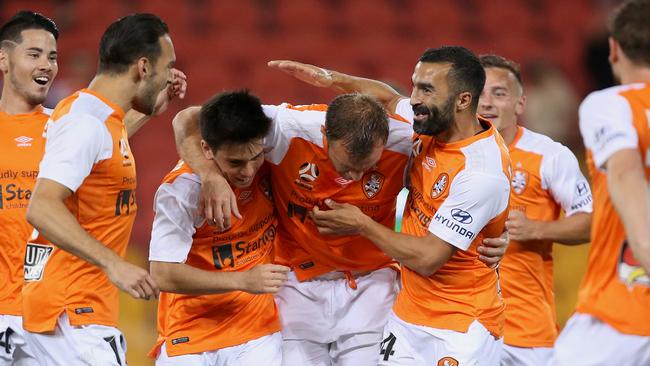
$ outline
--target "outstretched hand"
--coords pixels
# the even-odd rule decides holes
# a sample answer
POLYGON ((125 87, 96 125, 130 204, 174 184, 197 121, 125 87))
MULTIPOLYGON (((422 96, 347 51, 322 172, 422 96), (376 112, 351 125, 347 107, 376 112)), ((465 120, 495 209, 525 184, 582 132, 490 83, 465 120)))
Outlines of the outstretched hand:
POLYGON ((274 60, 267 63, 269 67, 282 71, 292 76, 297 79, 309 84, 319 87, 331 87, 333 83, 332 73, 325 69, 312 65, 289 60, 274 60))

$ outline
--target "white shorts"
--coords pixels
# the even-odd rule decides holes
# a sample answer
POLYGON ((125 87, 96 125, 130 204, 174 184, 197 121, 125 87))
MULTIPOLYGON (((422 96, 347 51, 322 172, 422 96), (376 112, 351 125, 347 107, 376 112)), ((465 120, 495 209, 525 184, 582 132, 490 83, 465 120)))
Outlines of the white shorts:
POLYGON ((34 354, 25 338, 25 332, 22 326, 22 317, 10 315, 0 315, 0 366, 34 366, 39 365, 34 356, 34 354))
POLYGON ((65 312, 58 318, 56 327, 53 333, 38 333, 26 332, 28 341, 32 347, 36 358, 45 366, 73 366, 82 365, 105 366, 126 366, 126 343, 123 334, 115 327, 96 325, 72 326, 65 312))
POLYGON ((588 314, 575 313, 569 320, 556 341, 553 356, 549 364, 550 365, 650 365, 650 337, 631 335, 621 333, 605 323, 588 314))
POLYGON ((391 365, 428 366, 432 365, 445 366, 464 366, 475 365, 498 366, 500 361, 503 343, 502 339, 495 339, 481 323, 475 320, 469 327, 467 332, 463 333, 450 330, 433 328, 411 324, 403 321, 392 312, 384 331, 384 339, 381 344, 379 352, 379 365, 391 365))
POLYGON ((167 355, 165 344, 162 347, 155 364, 157 366, 227 366, 231 365, 244 366, 280 366, 282 363, 282 335, 278 332, 239 345, 202 353, 176 356, 171 357, 167 355))
POLYGON ((353 365, 357 366, 376 365, 378 346, 398 289, 397 272, 389 268, 384 268, 356 278, 357 289, 351 289, 346 278, 325 279, 340 276, 336 271, 309 281, 299 282, 293 272, 289 272, 289 278, 275 298, 279 309, 282 326, 284 365, 353 365))
POLYGON ((551 358, 554 349, 550 347, 527 347, 529 348, 510 346, 504 343, 501 361, 501 366, 546 366, 551 358))

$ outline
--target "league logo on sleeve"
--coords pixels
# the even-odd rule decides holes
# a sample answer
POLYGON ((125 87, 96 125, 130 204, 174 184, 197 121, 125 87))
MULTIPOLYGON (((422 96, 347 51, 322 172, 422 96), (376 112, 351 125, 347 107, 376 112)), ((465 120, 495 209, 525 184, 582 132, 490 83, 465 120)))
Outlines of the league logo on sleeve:
POLYGON ((380 191, 386 178, 381 173, 377 172, 372 172, 365 175, 362 180, 363 190, 367 198, 371 199, 377 195, 380 191))
POLYGON ((619 259, 618 270, 619 279, 629 287, 632 287, 638 285, 650 287, 650 276, 648 275, 635 257, 626 240, 624 241, 622 247, 619 259))

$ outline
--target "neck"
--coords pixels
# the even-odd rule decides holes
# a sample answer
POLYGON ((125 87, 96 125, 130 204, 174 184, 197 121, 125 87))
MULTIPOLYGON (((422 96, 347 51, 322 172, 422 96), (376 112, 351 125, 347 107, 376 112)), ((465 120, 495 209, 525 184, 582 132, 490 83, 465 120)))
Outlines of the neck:
POLYGON ((125 112, 131 109, 136 87, 127 73, 120 74, 97 74, 94 79, 90 82, 88 89, 92 90, 97 92, 121 108, 125 112))
POLYGON ((500 129, 499 132, 501 135, 506 145, 510 145, 514 140, 517 134, 518 129, 518 125, 516 123, 512 123, 510 126, 500 129))
POLYGON ((650 67, 640 66, 632 66, 626 69, 623 73, 622 71, 620 76, 621 84, 626 85, 624 84, 643 83, 650 83, 650 67))
POLYGON ((24 114, 35 112, 41 105, 29 103, 24 97, 16 93, 13 89, 9 87, 8 83, 5 84, 2 91, 2 95, 0 98, 0 110, 9 115, 24 114))
POLYGON ((475 135, 484 129, 476 117, 476 114, 470 113, 455 114, 455 120, 451 127, 447 130, 442 132, 435 136, 438 141, 446 143, 451 143, 469 138, 475 135))

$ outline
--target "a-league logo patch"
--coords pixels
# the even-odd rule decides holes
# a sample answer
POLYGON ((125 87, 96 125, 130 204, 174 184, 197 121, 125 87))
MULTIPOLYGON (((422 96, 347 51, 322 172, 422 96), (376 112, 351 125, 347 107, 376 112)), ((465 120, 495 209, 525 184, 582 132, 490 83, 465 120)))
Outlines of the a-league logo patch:
POLYGON ((458 366, 459 364, 459 362, 455 359, 451 357, 443 357, 438 361, 437 366, 458 366))
POLYGON ((511 185, 514 193, 518 195, 522 194, 525 190, 527 186, 529 178, 529 175, 527 171, 519 169, 515 169, 512 176, 511 185))
POLYGON ((362 180, 363 191, 367 198, 371 199, 379 193, 383 186, 385 179, 384 175, 378 172, 372 172, 365 175, 362 180))
POLYGON ((445 192, 447 187, 449 184, 449 176, 447 173, 443 173, 441 174, 440 174, 436 181, 433 185, 431 191, 431 197, 435 199, 439 197, 445 192))

